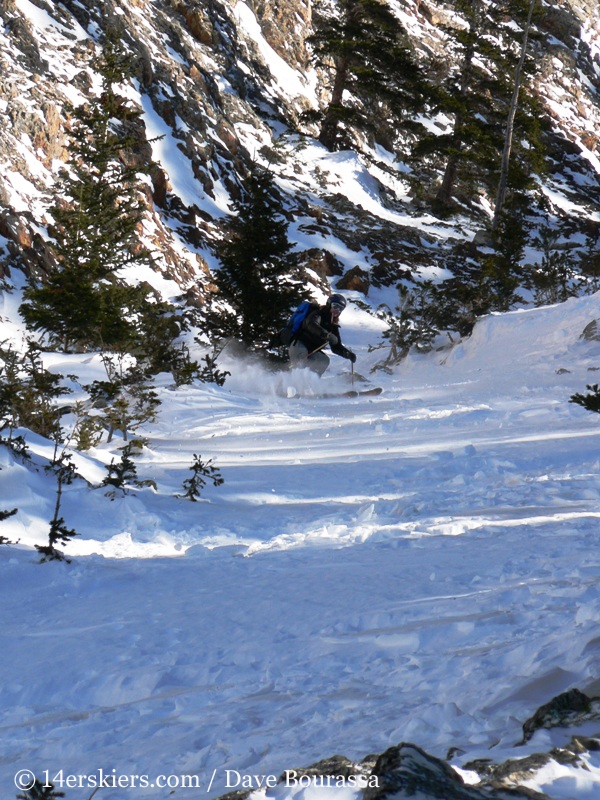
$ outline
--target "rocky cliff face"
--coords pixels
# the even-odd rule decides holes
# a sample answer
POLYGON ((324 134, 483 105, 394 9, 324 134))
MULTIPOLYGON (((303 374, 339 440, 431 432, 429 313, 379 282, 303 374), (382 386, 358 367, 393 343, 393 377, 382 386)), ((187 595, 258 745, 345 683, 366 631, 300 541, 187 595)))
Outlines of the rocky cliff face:
POLYGON ((550 3, 545 10, 542 27, 545 37, 538 81, 538 90, 544 106, 552 120, 554 135, 555 174, 550 177, 570 183, 567 194, 578 201, 584 198, 584 203, 592 203, 594 212, 598 185, 600 151, 598 147, 600 139, 600 5, 594 0, 583 0, 582 2, 550 3), (581 179, 573 181, 568 177, 571 170, 581 179))
MULTIPOLYGON (((200 294, 214 264, 213 247, 246 164, 251 158, 269 162, 277 177, 299 246, 320 276, 360 269, 367 277, 357 285, 364 291, 372 281, 392 280, 439 259, 440 243, 470 238, 481 221, 476 210, 465 217, 443 222, 425 215, 402 180, 402 167, 375 150, 356 159, 355 168, 377 198, 377 207, 349 198, 330 162, 306 156, 306 140, 298 136, 300 113, 319 104, 322 92, 304 43, 311 23, 311 6, 304 0, 240 2, 233 0, 68 0, 0 0, 3 26, 0 32, 0 267, 5 273, 12 265, 41 272, 49 266, 46 211, 57 170, 66 158, 69 122, 65 102, 80 103, 99 86, 91 64, 100 30, 117 25, 136 62, 136 81, 129 94, 145 109, 146 138, 165 137, 151 146, 159 166, 153 174, 145 238, 161 255, 158 267, 183 289, 200 294), (336 259, 322 255, 327 243, 336 242, 336 259)), ((597 0, 554 1, 546 5, 542 27, 544 46, 538 86, 553 127, 552 169, 546 179, 547 190, 562 215, 570 217, 574 238, 596 231, 600 217, 598 198, 600 107, 600 26, 597 0)), ((431 0, 406 0, 398 5, 425 51, 443 47, 437 24, 444 8, 431 0)))

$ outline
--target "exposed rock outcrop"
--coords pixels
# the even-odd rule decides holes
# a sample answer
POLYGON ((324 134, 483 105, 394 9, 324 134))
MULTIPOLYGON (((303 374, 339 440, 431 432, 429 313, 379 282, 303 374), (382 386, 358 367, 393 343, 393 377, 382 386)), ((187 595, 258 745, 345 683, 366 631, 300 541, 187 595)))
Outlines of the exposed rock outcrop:
MULTIPOLYGON (((420 797, 434 800, 503 800, 508 797, 502 788, 498 789, 482 788, 466 785, 456 771, 445 762, 428 754, 414 744, 403 743, 389 749, 379 757, 371 773, 378 778, 378 788, 367 787, 364 792, 364 800, 384 800, 384 798, 401 798, 420 797)), ((511 792, 511 798, 524 798, 534 796, 521 790, 511 792)))
POLYGON ((521 745, 530 740, 534 733, 541 728, 566 727, 577 725, 584 721, 600 720, 600 698, 591 698, 577 689, 573 689, 556 697, 536 711, 534 715, 523 724, 523 737, 521 745))
MULTIPOLYGON (((523 724, 524 740, 518 744, 524 744, 540 728, 575 726, 588 722, 598 722, 598 736, 572 735, 569 742, 563 746, 494 764, 491 759, 481 759, 463 764, 461 772, 477 776, 474 781, 467 783, 448 761, 433 756, 415 744, 403 742, 388 748, 382 755, 371 754, 356 762, 341 755, 329 757, 302 768, 285 769, 278 782, 296 786, 362 786, 362 800, 399 800, 418 797, 422 800, 548 800, 548 796, 523 785, 551 763, 587 769, 586 760, 590 753, 600 751, 600 698, 589 696, 577 689, 572 689, 552 699, 523 724)), ((225 794, 220 800, 241 800, 253 794, 249 791, 225 794)), ((448 760, 456 754, 456 749, 450 747, 448 760)))

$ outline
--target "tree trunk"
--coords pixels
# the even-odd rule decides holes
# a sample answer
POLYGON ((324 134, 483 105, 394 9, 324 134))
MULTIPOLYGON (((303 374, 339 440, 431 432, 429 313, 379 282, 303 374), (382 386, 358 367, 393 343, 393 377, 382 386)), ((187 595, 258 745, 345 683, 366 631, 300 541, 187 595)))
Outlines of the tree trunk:
POLYGON ((346 87, 349 66, 350 62, 350 58, 335 58, 335 76, 331 99, 322 123, 318 139, 329 151, 334 151, 337 136, 339 120, 339 112, 343 105, 343 93, 346 87))
POLYGON ((492 225, 492 231, 497 231, 504 204, 507 189, 508 175, 514 128, 514 122, 518 105, 522 71, 524 65, 535 0, 530 0, 527 22, 525 26, 520 59, 516 69, 514 90, 508 114, 499 182, 492 225))
POLYGON ((458 174, 459 163, 460 159, 459 152, 463 145, 463 139, 459 132, 461 124, 459 117, 456 118, 454 133, 452 138, 451 147, 453 151, 448 158, 444 174, 441 185, 436 195, 436 202, 446 208, 450 205, 451 197, 458 174))
MULTIPOLYGON (((461 110, 456 113, 451 144, 451 152, 448 158, 441 186, 436 195, 436 201, 444 207, 449 207, 452 194, 458 175, 460 160, 460 153, 464 144, 463 126, 464 122, 464 114, 461 110)), ((471 25, 471 40, 465 52, 461 72, 460 101, 464 109, 467 94, 471 80, 472 64, 474 56, 474 44, 475 34, 473 22, 471 25)))

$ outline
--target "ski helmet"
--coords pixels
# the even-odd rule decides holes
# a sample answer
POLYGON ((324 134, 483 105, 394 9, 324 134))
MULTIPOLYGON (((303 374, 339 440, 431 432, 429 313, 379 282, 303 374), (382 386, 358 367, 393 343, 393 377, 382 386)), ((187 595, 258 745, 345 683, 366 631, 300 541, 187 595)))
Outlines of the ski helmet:
POLYGON ((344 297, 340 294, 333 294, 328 298, 327 303, 328 306, 337 310, 341 313, 346 306, 346 301, 344 297))

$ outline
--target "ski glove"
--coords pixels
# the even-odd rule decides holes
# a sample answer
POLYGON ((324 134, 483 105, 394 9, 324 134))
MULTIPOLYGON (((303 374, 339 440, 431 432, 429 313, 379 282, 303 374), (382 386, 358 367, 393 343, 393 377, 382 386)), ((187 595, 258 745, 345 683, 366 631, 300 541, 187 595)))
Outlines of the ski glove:
POLYGON ((337 336, 333 333, 332 332, 328 334, 328 339, 329 343, 331 346, 335 346, 338 344, 339 340, 337 336))
POLYGON ((350 351, 348 351, 348 358, 351 362, 353 364, 356 362, 357 358, 356 354, 350 351))

